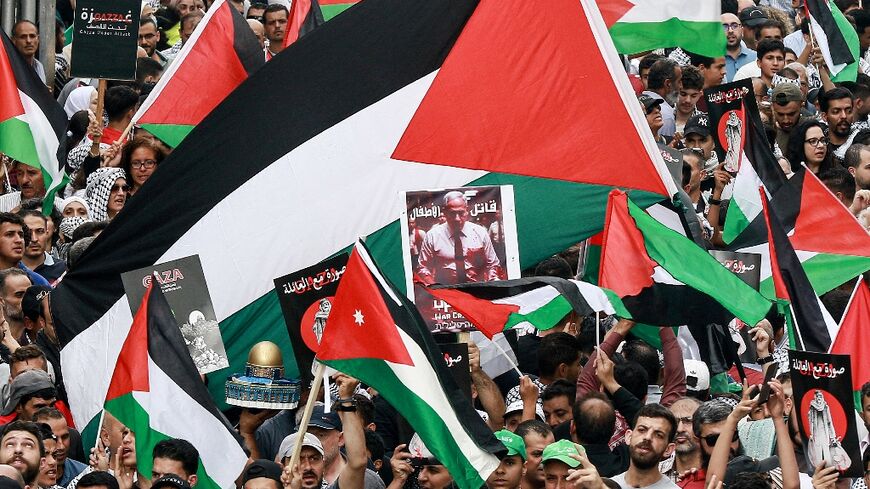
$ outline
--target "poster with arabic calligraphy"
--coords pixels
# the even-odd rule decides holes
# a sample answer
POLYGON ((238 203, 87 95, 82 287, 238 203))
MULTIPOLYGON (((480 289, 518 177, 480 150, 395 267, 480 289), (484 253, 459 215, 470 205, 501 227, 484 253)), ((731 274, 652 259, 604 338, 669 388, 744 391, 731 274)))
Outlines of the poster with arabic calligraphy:
POLYGON ((402 214, 401 219, 404 265, 408 295, 415 303, 431 332, 455 332, 473 330, 471 323, 444 301, 437 300, 425 291, 425 284, 451 284, 520 278, 519 254, 513 193, 513 186, 480 186, 448 189, 409 191, 401 195, 402 214), (453 237, 457 232, 460 236, 459 246, 453 237))
POLYGON ((73 26, 73 37, 70 76, 82 78, 98 78, 118 80, 135 80, 141 0, 78 0, 75 4, 75 14, 73 26))
POLYGON ((186 345, 199 372, 205 374, 228 367, 229 363, 225 348, 201 263, 197 254, 121 274, 122 283, 133 315, 137 312, 146 291, 153 280, 157 280, 182 332, 186 345))
MULTIPOLYGON (((758 290, 760 282, 760 271, 761 255, 756 253, 743 253, 720 250, 710 250, 709 253, 726 268, 736 275, 748 285, 758 290)), ((755 344, 748 332, 754 326, 735 318, 728 325, 728 331, 737 345, 737 351, 742 363, 757 363, 757 357, 755 344)))
POLYGON ((470 373, 468 343, 439 343, 439 347, 443 354, 445 362, 454 379, 470 401, 472 400, 471 393, 471 378, 470 373))
POLYGON ((709 119, 708 126, 714 142, 719 161, 724 162, 724 169, 732 174, 736 173, 739 166, 746 156, 744 151, 746 143, 756 139, 749 137, 748 131, 762 126, 752 86, 751 80, 746 79, 709 88, 704 90, 704 99, 707 105, 709 119))
POLYGON ((858 437, 852 384, 850 356, 789 350, 793 396, 800 432, 809 466, 814 467, 824 462, 826 467, 836 466, 841 477, 861 477, 864 473, 858 437))
POLYGON ((274 280, 275 287, 293 349, 296 362, 304 385, 312 380, 311 367, 336 291, 341 277, 344 273, 349 256, 347 253, 342 253, 312 266, 278 278, 274 280))

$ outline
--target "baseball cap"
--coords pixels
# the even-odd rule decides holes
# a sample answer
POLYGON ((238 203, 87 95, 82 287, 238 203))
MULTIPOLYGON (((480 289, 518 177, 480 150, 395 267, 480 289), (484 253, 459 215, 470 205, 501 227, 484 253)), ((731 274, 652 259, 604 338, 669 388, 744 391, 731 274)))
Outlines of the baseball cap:
MULTIPOLYGON (((521 412, 524 408, 522 399, 514 401, 508 405, 505 412, 505 416, 512 413, 519 411, 521 412)), ((545 421, 545 416, 542 407, 540 403, 536 402, 535 411, 536 416, 542 421, 545 421)))
POLYGON ((706 364, 700 360, 686 359, 684 362, 684 366, 686 381, 686 387, 688 391, 695 392, 707 391, 710 387, 710 379, 709 370, 706 364))
POLYGON ((767 15, 758 7, 753 6, 743 9, 739 14, 739 19, 743 25, 752 28, 754 28, 767 21, 768 19, 767 15))
POLYGON ((706 138, 710 135, 709 124, 709 117, 705 114, 693 114, 688 120, 685 125, 683 132, 684 135, 693 134, 691 133, 698 134, 706 138))
POLYGON ((158 489, 166 487, 177 489, 191 489, 190 484, 179 476, 175 474, 165 474, 165 475, 153 481, 152 486, 151 484, 152 489, 158 489))
POLYGON ((780 466, 778 457, 774 456, 763 459, 756 459, 747 455, 742 455, 734 458, 729 462, 726 468, 726 472, 723 478, 726 484, 730 484, 738 474, 749 472, 756 473, 766 473, 780 466))
POLYGON ((516 434, 507 430, 500 430, 494 433, 495 437, 504 444, 507 449, 506 456, 520 455, 524 461, 526 458, 526 447, 523 438, 516 434))
POLYGON ((283 487, 283 483, 281 482, 282 466, 275 462, 264 459, 257 459, 247 467, 243 475, 242 482, 242 486, 250 480, 260 478, 267 478, 278 482, 279 486, 283 487))
POLYGON ((563 439, 549 445, 545 448, 542 454, 542 463, 552 460, 560 461, 572 468, 576 468, 580 465, 579 461, 571 457, 571 455, 580 455, 574 443, 569 440, 565 440, 563 439))
POLYGON ((771 101, 781 106, 788 104, 790 102, 802 102, 803 96, 799 87, 790 83, 781 83, 772 90, 771 101))
POLYGON ((40 285, 32 285, 26 289, 25 293, 22 299, 22 311, 26 317, 34 321, 43 315, 42 300, 52 291, 51 287, 40 285))
MULTIPOLYGON (((299 435, 299 431, 284 438, 279 447, 277 460, 281 460, 286 457, 290 457, 298 441, 299 435)), ((302 447, 308 446, 319 452, 323 456, 325 451, 319 439, 315 435, 305 432, 302 441, 302 447)))
POLYGON ((638 100, 644 108, 645 113, 649 113, 654 107, 659 106, 664 102, 664 100, 655 98, 645 94, 641 94, 638 98, 638 100))
POLYGON ((339 417, 337 413, 333 411, 325 414, 323 405, 315 405, 308 425, 328 430, 342 430, 342 425, 339 417))
POLYGON ((6 404, 0 414, 6 416, 10 414, 14 411, 22 397, 38 392, 45 389, 55 388, 49 376, 45 371, 35 369, 25 371, 17 375, 10 385, 9 390, 10 394, 6 404))

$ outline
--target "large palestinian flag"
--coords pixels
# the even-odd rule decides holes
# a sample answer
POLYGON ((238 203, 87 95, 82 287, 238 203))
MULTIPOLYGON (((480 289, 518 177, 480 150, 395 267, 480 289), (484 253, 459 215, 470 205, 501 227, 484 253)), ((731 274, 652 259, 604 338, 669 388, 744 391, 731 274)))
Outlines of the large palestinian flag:
MULTIPOLYGON (((215 405, 199 376, 168 303, 154 280, 146 292, 120 351, 105 398, 105 410, 135 433, 138 472, 151 475, 153 459, 150 455, 158 442, 170 438, 181 438, 190 442, 198 449, 200 456, 197 488, 220 489, 232 486, 247 462, 247 457, 241 447, 241 440, 215 405)), ((109 372, 91 365, 90 379, 109 372)))
POLYGON ((602 245, 599 285, 612 290, 619 296, 634 319, 647 324, 677 326, 695 323, 701 320, 712 322, 719 318, 727 322, 734 316, 751 325, 757 324, 769 311, 771 303, 723 266, 706 251, 687 238, 661 224, 632 202, 624 192, 613 190, 610 195, 602 245))
POLYGON ((692 52, 710 57, 719 57, 725 55, 726 39, 720 22, 721 5, 719 0, 598 0, 597 2, 615 44, 620 53, 633 54, 660 48, 679 47, 692 52))
POLYGON ((65 136, 67 121, 64 111, 41 81, 32 67, 28 66, 5 33, 0 33, 2 44, 0 51, 0 152, 16 160, 41 170, 46 191, 44 206, 45 214, 49 214, 54 204, 54 194, 69 180, 63 170, 65 163, 65 136))
POLYGON ((395 283, 404 284, 398 195, 403 191, 474 185, 513 185, 521 266, 529 267, 602 229, 608 191, 615 185, 634 190, 631 197, 644 207, 672 195, 676 188, 652 138, 642 112, 594 5, 573 0, 553 0, 545 10, 530 2, 501 3, 470 0, 365 0, 287 48, 244 82, 189 134, 98 238, 54 293, 53 305, 61 343, 65 380, 78 425, 85 426, 99 414, 109 382, 84 374, 93 364, 113 366, 132 317, 118 273, 198 254, 232 366, 211 374, 209 388, 220 406, 227 374, 243 370, 249 347, 261 340, 275 341, 292 357, 286 330, 273 279, 306 268, 346 248, 362 236, 384 272, 395 283), (620 165, 601 164, 619 157, 620 165), (477 169, 448 167, 473 164, 477 169))
POLYGON ((365 247, 358 243, 350 257, 335 297, 317 354, 318 360, 371 386, 404 417, 420 436, 426 446, 447 469, 460 489, 479 489, 499 464, 498 454, 503 455, 505 449, 464 395, 446 366, 443 355, 416 308, 380 272, 365 247))
POLYGON ((859 65, 860 47, 859 39, 855 29, 839 9, 833 0, 806 0, 804 6, 815 40, 821 51, 830 72, 832 81, 837 82, 856 80, 859 65))
POLYGON ((209 10, 163 76, 133 117, 133 122, 154 135, 171 147, 175 147, 234 89, 265 63, 263 53, 255 36, 243 17, 225 0, 218 0, 209 10))

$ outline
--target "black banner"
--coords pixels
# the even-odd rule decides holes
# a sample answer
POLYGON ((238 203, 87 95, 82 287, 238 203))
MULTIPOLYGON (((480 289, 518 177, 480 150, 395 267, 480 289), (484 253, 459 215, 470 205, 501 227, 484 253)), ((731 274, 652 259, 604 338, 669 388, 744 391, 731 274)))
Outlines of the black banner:
POLYGON ((74 24, 74 41, 72 45, 71 76, 83 78, 98 78, 120 80, 135 80, 141 2, 137 0, 78 0, 76 4, 74 24))
POLYGON ((714 142, 719 161, 724 162, 724 169, 732 174, 736 173, 745 154, 749 132, 754 128, 761 128, 761 123, 752 85, 751 80, 746 79, 705 89, 704 96, 708 110, 709 122, 708 126, 714 142))
POLYGON ((444 355, 444 359, 454 379, 470 401, 471 399, 471 383, 468 345, 465 343, 442 343, 438 345, 444 355))
POLYGON ((805 452, 810 466, 814 467, 824 460, 826 467, 835 466, 839 469, 841 477, 861 477, 864 473, 857 432, 856 419, 853 400, 850 357, 846 355, 836 355, 803 351, 789 350, 793 396, 805 452))
POLYGON ((760 277, 761 255, 756 253, 744 253, 720 250, 710 250, 709 253, 728 269, 748 285, 757 290, 759 289, 760 277))
POLYGON ((304 385, 312 380, 311 366, 332 304, 341 277, 345 270, 349 255, 343 253, 312 266, 274 280, 275 290, 278 295, 297 365, 304 385))

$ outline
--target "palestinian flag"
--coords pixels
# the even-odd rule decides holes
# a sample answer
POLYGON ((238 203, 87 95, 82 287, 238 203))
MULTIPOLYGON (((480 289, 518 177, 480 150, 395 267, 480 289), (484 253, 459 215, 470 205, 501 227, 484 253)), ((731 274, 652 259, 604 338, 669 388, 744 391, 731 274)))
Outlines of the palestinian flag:
POLYGON ((171 147, 175 147, 219 104, 238 86, 265 63, 262 50, 256 38, 244 18, 225 0, 218 0, 209 10, 155 87, 133 117, 133 122, 154 135, 171 147), (190 91, 195 87, 197 95, 193 98, 190 91))
POLYGON ((289 14, 289 20, 283 43, 284 48, 285 48, 324 23, 324 17, 317 0, 295 0, 292 4, 289 14))
POLYGON ((443 286, 433 286, 427 289, 430 294, 448 303, 490 339, 496 334, 517 327, 530 325, 541 331, 552 329, 573 311, 580 318, 598 312, 630 317, 617 297, 613 304, 605 290, 588 283, 556 277, 527 277, 519 279, 443 286))
MULTIPOLYGON (((295 43, 247 79, 205 118, 111 223, 53 293, 64 372, 82 372, 93 363, 112 365, 132 316, 118 273, 197 254, 200 258, 231 366, 210 376, 209 389, 221 407, 226 374, 242 370, 251 345, 266 339, 291 352, 286 326, 274 287, 274 278, 298 271, 345 249, 362 236, 387 276, 403 285, 402 237, 396 208, 399 192, 471 185, 513 185, 521 267, 528 267, 602 230, 607 193, 615 186, 631 189, 636 203, 645 207, 676 193, 676 186, 663 162, 600 18, 575 0, 553 0, 545 10, 527 1, 507 10, 499 3, 470 0, 365 0, 295 43), (475 170, 446 165, 463 161, 448 151, 462 153, 481 167, 475 170), (395 150, 400 140, 415 147, 415 157, 395 150), (599 164, 613 159, 613 148, 620 148, 621 163, 615 167, 599 164), (430 127, 432 138, 419 130, 430 127)), ((77 424, 95 432, 108 381, 72 374, 66 381, 77 424)), ((292 377, 298 369, 288 360, 287 373, 292 377)))
POLYGON ((54 207, 54 197, 59 188, 67 184, 68 178, 63 170, 66 158, 65 147, 65 136, 67 119, 64 111, 41 81, 32 67, 28 66, 4 31, 0 36, 3 45, 0 51, 0 151, 13 159, 41 170, 46 193, 43 202, 43 211, 47 216, 54 207))
POLYGON ((215 405, 199 376, 168 303, 159 288, 152 285, 147 290, 118 355, 113 373, 100 369, 103 364, 91 363, 86 379, 112 376, 105 397, 104 409, 136 434, 137 471, 148 476, 152 473, 152 450, 157 443, 168 438, 182 438, 192 443, 200 453, 197 487, 216 489, 231 487, 246 465, 247 457, 241 447, 241 440, 215 405))
POLYGON ((324 20, 328 21, 337 15, 359 2, 361 0, 320 0, 320 4, 322 11, 324 20))
POLYGON ((633 319, 644 323, 663 326, 679 326, 705 320, 713 323, 717 317, 727 321, 736 316, 748 324, 756 324, 765 317, 772 304, 724 267, 703 249, 687 238, 661 224, 632 202, 623 191, 613 190, 610 195, 605 223, 599 281, 599 285, 611 290, 620 297, 633 319))
POLYGON ((432 453, 447 469, 460 489, 479 489, 498 466, 505 449, 464 395, 446 366, 443 355, 416 308, 380 272, 365 247, 357 242, 338 288, 317 355, 318 360, 373 387, 408 421, 432 453))
MULTIPOLYGON (((776 214, 791 243, 816 295, 821 295, 870 269, 870 237, 849 211, 814 174, 801 166, 781 189, 775 193, 769 203, 776 214)), ((735 251, 757 253, 762 255, 760 293, 771 299, 775 297, 771 268, 767 226, 763 214, 758 222, 753 222, 729 247, 735 251)))
POLYGON ((860 43, 855 29, 838 8, 833 0, 806 0, 804 6, 806 14, 810 21, 810 25, 816 43, 819 47, 830 71, 832 82, 856 81, 858 69, 860 43))
POLYGON ((598 6, 618 51, 624 54, 633 54, 660 48, 679 47, 698 54, 714 58, 724 56, 726 48, 726 38, 721 25, 721 6, 719 0, 597 0, 598 6))
POLYGON ((838 332, 829 353, 847 355, 851 356, 853 390, 855 397, 855 406, 858 411, 862 411, 861 400, 861 387, 870 380, 870 339, 865 331, 870 312, 870 289, 866 279, 862 276, 858 280, 840 323, 838 332))
POLYGON ((786 318, 790 319, 791 329, 797 335, 788 337, 797 348, 808 351, 827 352, 831 345, 831 339, 836 336, 837 326, 829 316, 824 314, 825 309, 816 295, 792 245, 789 240, 776 213, 769 204, 763 189, 759 189, 763 206, 763 212, 768 228, 769 256, 776 299, 789 302, 790 314, 786 313, 786 318))

